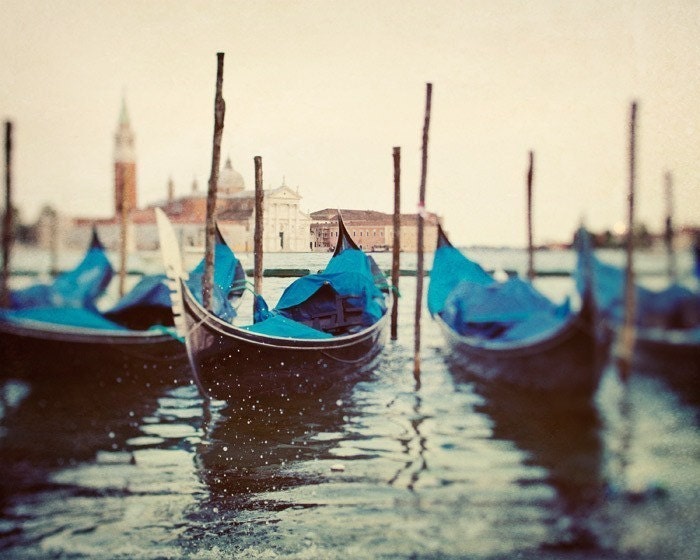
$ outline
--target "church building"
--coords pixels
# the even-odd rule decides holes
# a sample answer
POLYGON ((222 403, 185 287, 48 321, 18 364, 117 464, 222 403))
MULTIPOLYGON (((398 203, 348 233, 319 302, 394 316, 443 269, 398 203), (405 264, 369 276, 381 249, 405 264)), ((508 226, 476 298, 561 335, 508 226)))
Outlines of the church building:
MULTIPOLYGON (((268 252, 302 252, 310 250, 310 216, 301 209, 301 197, 298 191, 283 183, 280 187, 263 190, 263 251, 268 252)), ((218 225, 228 244, 237 252, 251 252, 254 246, 255 212, 255 189, 246 189, 242 175, 233 168, 230 158, 227 159, 219 175, 217 190, 216 217, 218 225)), ((195 181, 189 194, 176 198, 174 194, 174 186, 172 180, 168 183, 168 200, 152 205, 162 208, 171 221, 183 247, 198 248, 204 246, 205 238, 206 206, 207 192, 200 191, 195 181)))
MULTIPOLYGON (((200 189, 196 179, 187 195, 176 196, 173 178, 167 182, 167 195, 164 200, 140 209, 137 205, 137 185, 135 137, 131 125, 125 101, 123 101, 114 138, 114 217, 105 219, 75 218, 66 244, 81 247, 88 243, 91 227, 96 224, 102 242, 112 250, 118 249, 120 244, 122 211, 128 220, 127 245, 129 251, 158 249, 159 243, 154 208, 162 208, 173 224, 183 249, 203 250, 205 243, 207 189, 200 189)), ((263 249, 267 252, 301 252, 310 250, 310 216, 300 208, 302 198, 297 189, 290 188, 283 182, 280 187, 263 189, 263 249)), ((232 167, 231 158, 227 159, 219 174, 217 192, 216 219, 222 233, 233 250, 239 252, 251 252, 254 246, 255 212, 255 189, 246 189, 242 175, 232 167)))

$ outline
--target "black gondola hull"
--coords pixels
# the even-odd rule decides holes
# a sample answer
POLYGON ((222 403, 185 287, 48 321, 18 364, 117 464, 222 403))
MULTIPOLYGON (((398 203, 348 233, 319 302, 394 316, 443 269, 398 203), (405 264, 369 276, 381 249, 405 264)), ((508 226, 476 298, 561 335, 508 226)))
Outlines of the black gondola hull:
POLYGON ((440 317, 436 317, 450 351, 450 360, 469 374, 482 381, 504 385, 528 391, 546 392, 587 397, 593 395, 598 387, 605 359, 591 327, 579 317, 574 317, 559 329, 548 336, 515 344, 497 343, 472 339, 460 335, 450 328, 440 317))
POLYGON ((196 301, 183 282, 182 288, 187 335, 186 340, 192 367, 202 392, 214 399, 231 401, 262 397, 282 397, 295 394, 311 394, 328 388, 338 382, 346 382, 358 378, 376 363, 384 345, 386 314, 380 321, 358 333, 326 339, 294 339, 262 335, 224 322, 209 313, 196 301))
POLYGON ((0 322, 0 362, 2 366, 2 377, 21 377, 40 379, 59 374, 64 381, 69 379, 65 374, 75 377, 109 374, 139 381, 177 382, 188 376, 189 367, 185 345, 170 334, 145 331, 130 332, 112 331, 108 332, 44 324, 28 325, 0 322))

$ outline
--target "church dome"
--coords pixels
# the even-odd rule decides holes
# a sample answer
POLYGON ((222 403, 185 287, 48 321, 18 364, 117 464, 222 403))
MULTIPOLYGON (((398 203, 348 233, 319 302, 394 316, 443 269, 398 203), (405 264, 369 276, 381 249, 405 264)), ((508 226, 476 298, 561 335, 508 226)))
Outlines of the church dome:
POLYGON ((241 174, 234 169, 233 168, 229 156, 223 168, 220 172, 218 182, 218 190, 223 193, 229 194, 233 194, 244 190, 245 188, 244 180, 241 174))

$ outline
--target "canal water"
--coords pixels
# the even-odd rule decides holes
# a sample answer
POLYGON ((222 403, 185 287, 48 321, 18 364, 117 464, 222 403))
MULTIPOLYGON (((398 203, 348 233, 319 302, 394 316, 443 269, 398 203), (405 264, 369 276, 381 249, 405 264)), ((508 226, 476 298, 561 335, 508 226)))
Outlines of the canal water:
MULTIPOLYGON (((398 341, 388 341, 379 366, 351 386, 341 383, 320 394, 299 399, 235 403, 203 402, 187 370, 145 371, 134 377, 106 367, 29 382, 3 369, 0 440, 0 558, 194 559, 225 558, 278 559, 569 559, 692 559, 700 548, 700 443, 697 398, 663 380, 636 372, 623 384, 613 366, 608 366, 596 398, 587 404, 526 395, 477 384, 466 372, 451 368, 437 325, 423 311, 420 375, 413 374, 413 319, 417 278, 401 277, 398 341)), ((269 256, 266 267, 322 268, 328 255, 269 256)), ((524 262, 522 253, 482 251, 488 267, 519 268, 524 262)), ((571 290, 569 278, 544 278, 539 286, 557 299, 571 290)), ((273 303, 290 279, 265 278, 264 293, 273 303)), ((570 255, 541 257, 555 267, 571 265, 570 255)), ((390 255, 376 255, 383 268, 388 268, 390 255)))

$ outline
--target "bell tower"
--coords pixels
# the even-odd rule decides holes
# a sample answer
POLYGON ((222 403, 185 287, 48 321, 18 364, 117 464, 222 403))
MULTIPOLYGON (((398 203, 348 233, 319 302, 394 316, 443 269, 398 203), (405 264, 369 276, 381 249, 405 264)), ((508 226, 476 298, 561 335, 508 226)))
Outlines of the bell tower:
POLYGON ((115 136, 114 162, 115 168, 115 216, 120 217, 122 210, 123 203, 127 213, 136 208, 136 162, 134 144, 134 135, 131 129, 125 98, 123 100, 117 129, 115 136))

